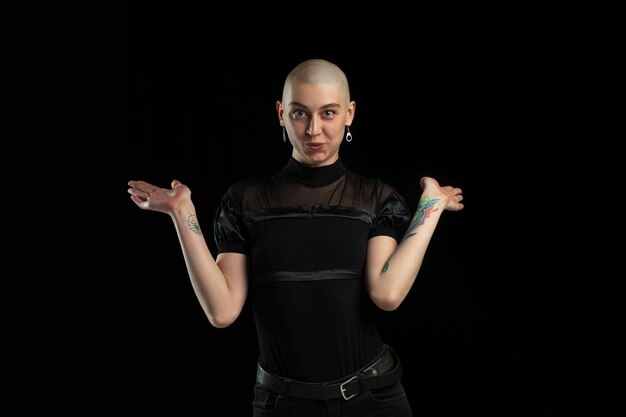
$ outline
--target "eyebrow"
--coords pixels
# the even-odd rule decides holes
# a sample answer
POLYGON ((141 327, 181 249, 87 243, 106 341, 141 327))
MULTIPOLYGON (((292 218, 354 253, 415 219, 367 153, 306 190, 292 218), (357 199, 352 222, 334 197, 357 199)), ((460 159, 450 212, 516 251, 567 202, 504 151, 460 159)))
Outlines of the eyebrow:
MULTIPOLYGON (((331 104, 327 104, 321 107, 322 110, 330 108, 340 108, 341 106, 340 104, 336 103, 329 103, 331 104)), ((309 108, 305 105, 301 103, 297 102, 290 102, 289 105, 291 107, 295 106, 298 107, 302 107, 307 109, 309 108)))

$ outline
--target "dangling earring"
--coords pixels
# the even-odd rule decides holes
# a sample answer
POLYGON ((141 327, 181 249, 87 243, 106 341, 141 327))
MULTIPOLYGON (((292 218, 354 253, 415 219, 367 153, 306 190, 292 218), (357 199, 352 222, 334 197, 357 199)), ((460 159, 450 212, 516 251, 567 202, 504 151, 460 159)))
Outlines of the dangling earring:
POLYGON ((283 140, 285 143, 287 139, 286 136, 286 130, 284 126, 283 125, 282 136, 283 140))
POLYGON ((345 138, 347 142, 351 142, 353 138, 349 128, 350 127, 346 126, 347 131, 346 136, 345 138))

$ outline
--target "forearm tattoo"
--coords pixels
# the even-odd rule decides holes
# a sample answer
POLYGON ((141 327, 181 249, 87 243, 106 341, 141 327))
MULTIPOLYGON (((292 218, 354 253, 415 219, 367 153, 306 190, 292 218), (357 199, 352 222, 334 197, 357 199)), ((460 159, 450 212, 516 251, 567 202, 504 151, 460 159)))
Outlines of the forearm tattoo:
MULTIPOLYGON (((415 235, 418 227, 424 223, 425 219, 429 217, 431 213, 436 211, 439 209, 437 207, 433 207, 440 199, 430 199, 424 198, 419 201, 418 206, 414 215, 403 238, 405 240, 415 235)), ((383 273, 387 272, 390 266, 390 262, 389 261, 385 263, 381 272, 383 273)))
POLYGON ((440 199, 432 199, 424 198, 419 201, 418 206, 414 215, 411 221, 403 239, 407 239, 415 235, 418 227, 424 223, 425 219, 429 217, 431 213, 436 211, 439 209, 437 207, 433 207, 440 199))
POLYGON ((189 227, 190 227, 191 231, 199 235, 203 235, 199 224, 195 215, 190 215, 187 222, 189 227))

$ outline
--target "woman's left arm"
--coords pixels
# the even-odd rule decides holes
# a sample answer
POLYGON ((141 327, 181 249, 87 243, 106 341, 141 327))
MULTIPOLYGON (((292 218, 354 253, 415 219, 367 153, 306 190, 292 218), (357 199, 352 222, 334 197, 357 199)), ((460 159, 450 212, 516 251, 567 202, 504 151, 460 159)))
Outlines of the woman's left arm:
POLYGON ((442 186, 432 177, 423 177, 420 182, 423 191, 416 210, 400 243, 390 236, 376 236, 369 240, 366 264, 366 280, 370 297, 379 308, 389 311, 397 309, 408 293, 416 279, 429 244, 440 218, 444 211, 459 211, 463 209, 463 197, 461 188, 449 186, 442 186))

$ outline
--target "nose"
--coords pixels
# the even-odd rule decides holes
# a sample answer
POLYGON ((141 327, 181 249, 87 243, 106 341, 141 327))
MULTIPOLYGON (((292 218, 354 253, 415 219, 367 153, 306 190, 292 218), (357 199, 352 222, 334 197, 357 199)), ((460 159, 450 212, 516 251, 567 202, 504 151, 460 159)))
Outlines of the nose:
POLYGON ((316 136, 320 134, 321 132, 321 122, 316 116, 312 116, 310 120, 306 133, 311 136, 316 136))

